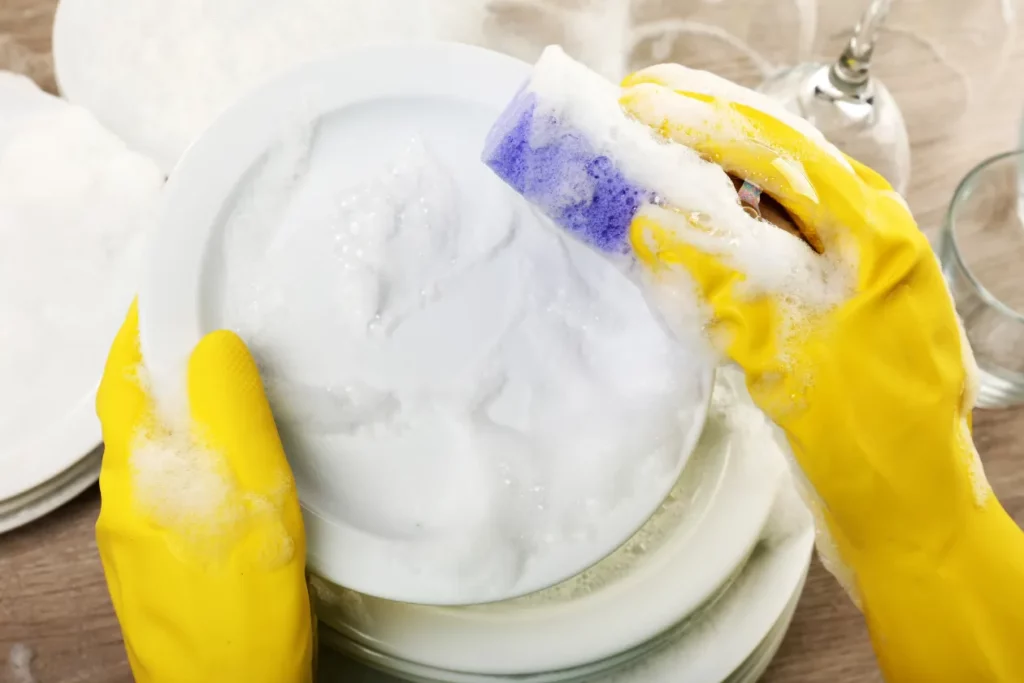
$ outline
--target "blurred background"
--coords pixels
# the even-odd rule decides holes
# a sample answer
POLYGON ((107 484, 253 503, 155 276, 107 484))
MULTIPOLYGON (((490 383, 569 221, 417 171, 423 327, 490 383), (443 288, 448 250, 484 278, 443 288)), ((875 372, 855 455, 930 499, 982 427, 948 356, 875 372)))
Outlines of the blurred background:
MULTIPOLYGON (((792 66, 809 62, 834 62, 870 3, 829 0, 428 0, 439 35, 467 42, 481 43, 531 61, 546 44, 556 43, 613 79, 652 63, 672 61, 714 72, 752 88, 792 66)), ((1021 47, 1016 39, 1021 24, 1019 0, 894 0, 878 32, 870 74, 888 88, 905 121, 911 156, 906 195, 924 230, 933 232, 959 178, 980 159, 1017 145, 1018 117, 1024 98, 1024 90, 1012 78, 1022 63, 1021 47)), ((50 48, 50 26, 56 0, 4 0, 0 5, 0 68, 26 73, 50 91, 56 91, 50 48)), ((397 7, 413 7, 418 0, 383 0, 397 7)))

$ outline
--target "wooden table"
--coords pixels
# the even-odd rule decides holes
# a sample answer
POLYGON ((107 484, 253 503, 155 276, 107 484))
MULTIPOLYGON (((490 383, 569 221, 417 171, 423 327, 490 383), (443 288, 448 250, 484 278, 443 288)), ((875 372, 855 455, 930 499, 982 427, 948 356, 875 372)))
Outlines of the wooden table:
MULTIPOLYGON (((21 642, 36 652, 32 668, 38 683, 118 683, 131 681, 117 624, 109 602, 93 537, 93 526, 100 502, 95 486, 62 509, 27 527, 0 538, 0 653, 21 642)), ((907 117, 914 138, 912 183, 908 199, 923 229, 934 235, 957 180, 974 164, 989 155, 1015 146, 1024 88, 1018 80, 981 101, 954 126, 944 126, 929 108, 936 88, 943 88, 947 72, 923 60, 899 64, 901 70, 886 78, 906 111, 921 111, 931 115, 929 126, 923 128, 907 117)), ((815 561, 791 629, 765 680, 774 683, 857 683, 881 681, 860 615, 828 574, 815 561)), ((1001 500, 1020 524, 1024 516, 1024 409, 976 413, 976 440, 990 480, 1001 500)), ((27 73, 51 91, 55 88, 48 44, 55 0, 0 0, 0 67, 27 73)), ((1010 55, 1008 74, 1019 73, 1024 64, 1024 50, 1018 45, 1010 55)))

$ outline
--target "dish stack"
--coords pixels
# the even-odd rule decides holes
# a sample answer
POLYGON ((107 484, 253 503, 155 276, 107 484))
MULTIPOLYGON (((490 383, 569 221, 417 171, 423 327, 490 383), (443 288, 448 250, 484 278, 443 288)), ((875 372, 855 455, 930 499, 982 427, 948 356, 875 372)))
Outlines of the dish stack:
MULTIPOLYGON (((22 477, 11 465, 4 461, 0 483, 0 495, 4 496, 0 501, 0 534, 10 531, 40 518, 69 501, 97 481, 99 475, 102 447, 97 447, 75 461, 70 458, 55 457, 51 461, 56 474, 33 485, 39 477, 22 477)), ((76 451, 59 451, 49 451, 56 454, 69 454, 76 451)))
MULTIPOLYGON (((490 492, 491 478, 448 488, 435 484, 460 466, 473 470, 473 457, 451 459, 459 444, 472 442, 474 460, 489 464, 510 452, 506 439, 465 440, 448 449, 413 443, 416 458, 400 459, 359 439, 400 424, 398 439, 419 423, 392 419, 405 404, 387 382, 404 383, 425 367, 440 366, 443 380, 468 376, 461 364, 477 352, 445 353, 457 341, 444 322, 419 325, 407 350, 445 361, 410 363, 408 355, 380 364, 378 355, 411 336, 404 322, 391 331, 385 313, 351 325, 352 288, 338 305, 329 305, 335 274, 345 270, 346 240, 327 247, 299 236, 314 236, 316 216, 351 205, 320 202, 327 192, 373 174, 411 135, 440 156, 441 166, 456 178, 454 208, 440 212, 482 230, 507 209, 523 219, 503 244, 527 233, 550 235, 543 219, 502 186, 479 159, 488 129, 530 74, 528 65, 494 52, 462 45, 436 43, 372 48, 303 66, 253 92, 222 115, 185 153, 168 180, 139 295, 142 349, 158 400, 172 406, 185 395, 180 381, 189 352, 207 332, 232 325, 233 259, 263 239, 276 260, 257 274, 281 275, 282 286, 246 289, 238 309, 266 316, 253 323, 254 335, 326 301, 325 308, 258 340, 244 334, 262 363, 272 347, 290 362, 261 365, 303 506, 313 600, 322 628, 322 667, 330 680, 473 682, 498 681, 751 681, 762 673, 786 630, 806 573, 814 534, 809 516, 791 489, 782 445, 773 427, 752 403, 736 370, 717 370, 695 357, 678 367, 692 382, 666 416, 684 426, 678 439, 658 443, 660 487, 642 516, 597 555, 562 575, 553 570, 528 586, 468 581, 469 564, 452 563, 450 555, 489 559, 475 544, 450 543, 453 553, 420 553, 451 529, 479 528, 463 521, 485 505, 461 507, 459 515, 433 515, 468 489, 490 492), (363 347, 338 345, 344 330, 373 330, 375 375, 360 382, 332 381, 328 373, 351 366, 363 347), (447 589, 428 596, 421 579, 442 566, 447 589), (409 500, 428 523, 406 524, 398 509, 409 500), (384 415, 359 429, 352 421, 337 426, 338 415, 384 415), (369 471, 386 473, 362 489, 352 483, 369 471), (373 392, 388 396, 352 413, 373 392), (281 201, 252 211, 253 198, 281 201), (325 341, 309 353, 295 351, 325 341), (388 498, 389 486, 404 494, 388 498)), ((529 548, 522 575, 574 544, 602 538, 605 527, 558 537, 568 523, 562 517, 544 528, 556 541, 543 543, 527 533, 511 537, 529 548)), ((499 296, 478 307, 470 297, 444 310, 485 330, 499 296)), ((465 290, 451 285, 462 272, 418 291, 416 312, 465 290)), ((628 473, 637 470, 650 447, 627 442, 628 473)), ((600 433, 592 416, 570 435, 573 442, 600 433)), ((501 525, 478 539, 487 548, 504 548, 501 525)), ((517 415, 529 415, 537 393, 520 392, 517 415)), ((552 506, 534 505, 527 520, 543 520, 552 506)), ((416 183, 414 197, 430 196, 432 185, 416 183)), ((595 511, 613 521, 620 504, 595 511)), ((445 235, 438 224, 414 234, 445 235)), ((608 441, 592 437, 588 456, 608 441)), ((577 472, 596 461, 587 457, 568 471, 577 472)), ((353 232, 349 220, 325 222, 353 232)), ((495 257, 483 272, 501 273, 495 257)), ((554 464, 544 459, 534 469, 542 472, 554 464)), ((635 310, 647 311, 637 291, 635 310)), ((527 268, 536 277, 552 269, 527 268)))
POLYGON ((468 607, 437 607, 396 603, 356 594, 314 577, 311 582, 324 646, 320 664, 326 680, 390 683, 401 680, 450 683, 592 681, 596 683, 747 683, 757 680, 766 669, 785 635, 801 592, 813 543, 813 524, 784 469, 782 446, 772 440, 772 428, 756 420, 738 372, 727 368, 719 372, 713 403, 702 439, 673 492, 644 528, 613 555, 565 583, 518 600, 468 607))
POLYGON ((43 92, 26 77, 0 71, 0 243, 5 251, 0 257, 0 348, 0 533, 25 525, 62 505, 96 481, 99 472, 101 432, 95 409, 95 392, 109 346, 133 296, 135 281, 132 254, 163 178, 149 160, 130 151, 85 110, 43 92))

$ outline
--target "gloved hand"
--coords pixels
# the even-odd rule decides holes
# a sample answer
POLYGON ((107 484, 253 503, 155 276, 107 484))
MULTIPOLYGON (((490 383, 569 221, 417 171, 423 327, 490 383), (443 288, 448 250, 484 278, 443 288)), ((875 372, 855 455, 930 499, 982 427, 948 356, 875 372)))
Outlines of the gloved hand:
POLYGON ((753 182, 787 210, 807 244, 749 217, 747 226, 762 230, 739 235, 686 207, 645 206, 631 224, 630 239, 650 299, 670 322, 681 290, 695 289, 708 314, 708 330, 730 359, 743 368, 753 400, 785 431, 818 521, 820 549, 863 610, 886 679, 901 683, 1024 682, 1024 534, 998 503, 987 483, 969 431, 977 372, 938 264, 904 202, 880 176, 811 135, 805 135, 751 105, 720 98, 724 89, 707 87, 708 77, 671 64, 640 71, 624 80, 620 103, 630 114, 673 142, 688 146, 730 174, 753 182))
POLYGON ((100 555, 135 679, 140 683, 296 683, 312 681, 313 631, 305 575, 305 539, 295 487, 255 364, 241 340, 230 332, 214 332, 201 341, 190 358, 188 377, 189 413, 176 428, 157 415, 146 385, 138 337, 138 314, 134 304, 112 347, 96 402, 106 444, 100 480, 102 504, 96 531, 100 555))

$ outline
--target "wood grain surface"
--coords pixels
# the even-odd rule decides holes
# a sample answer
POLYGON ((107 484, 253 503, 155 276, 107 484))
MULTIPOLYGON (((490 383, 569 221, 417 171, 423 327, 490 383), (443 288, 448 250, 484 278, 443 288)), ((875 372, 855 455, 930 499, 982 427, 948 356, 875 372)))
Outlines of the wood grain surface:
MULTIPOLYGON (((32 669, 37 683, 123 683, 131 680, 117 623, 109 602, 93 537, 93 526, 100 502, 95 486, 63 508, 30 526, 0 537, 0 656, 16 644, 27 644, 35 654, 32 669)), ((891 60, 886 77, 905 112, 924 112, 920 121, 908 115, 913 141, 913 175, 908 200, 923 229, 934 237, 956 183, 979 160, 1016 145, 1024 88, 1020 81, 999 83, 973 99, 970 107, 932 105, 949 92, 949 67, 935 64, 926 53, 914 53, 902 60, 891 60)), ((787 639, 764 680, 773 683, 863 683, 881 681, 860 615, 832 579, 816 561, 787 639)), ((53 70, 48 48, 55 0, 0 0, 0 67, 28 74, 49 90, 54 91, 53 70)), ((976 441, 995 491, 1020 524, 1024 515, 1024 409, 977 412, 976 441)), ((1005 74, 1019 73, 1024 64, 1024 51, 1016 45, 1009 55, 1005 74)), ((23 683, 12 672, 0 670, 0 682, 23 683)))

